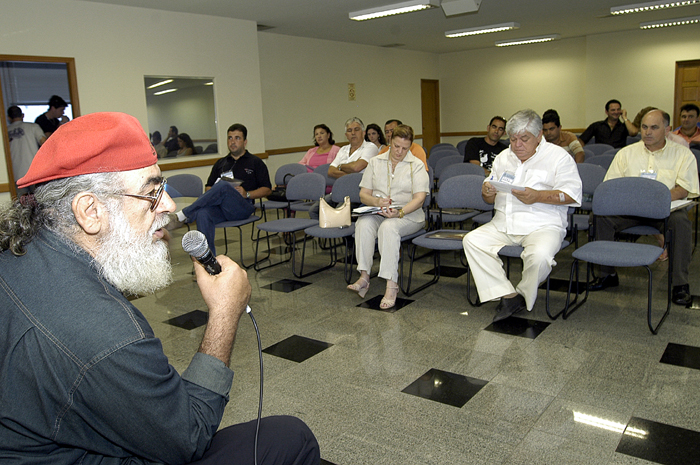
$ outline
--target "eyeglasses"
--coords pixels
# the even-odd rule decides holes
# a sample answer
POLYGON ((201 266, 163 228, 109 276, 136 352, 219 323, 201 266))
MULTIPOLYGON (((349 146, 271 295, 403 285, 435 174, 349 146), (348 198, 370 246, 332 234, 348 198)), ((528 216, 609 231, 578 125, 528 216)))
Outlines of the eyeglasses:
POLYGON ((150 211, 155 211, 159 204, 161 200, 167 181, 164 177, 159 186, 155 189, 148 195, 128 194, 119 194, 119 195, 131 197, 150 201, 151 203, 150 211))

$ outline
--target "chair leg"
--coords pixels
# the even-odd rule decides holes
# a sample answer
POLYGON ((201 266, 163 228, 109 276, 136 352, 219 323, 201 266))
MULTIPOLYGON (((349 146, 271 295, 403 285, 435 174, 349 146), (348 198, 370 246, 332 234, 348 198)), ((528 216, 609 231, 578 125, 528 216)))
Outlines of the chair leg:
POLYGON ((266 234, 268 252, 265 258, 258 259, 259 246, 261 238, 260 237, 261 230, 258 228, 257 238, 255 243, 256 245, 255 250, 254 267, 255 271, 260 271, 280 264, 285 263, 291 260, 291 254, 289 259, 280 261, 276 263, 271 263, 267 266, 263 267, 260 267, 259 264, 266 260, 270 261, 271 254, 269 237, 271 237, 267 231, 266 234))
MULTIPOLYGON (((440 252, 436 250, 432 250, 435 273, 433 279, 413 290, 410 290, 413 273, 413 268, 417 246, 413 244, 409 253, 410 257, 409 273, 407 280, 407 284, 405 288, 403 286, 404 277, 403 268, 404 259, 400 260, 399 286, 404 294, 409 297, 423 290, 432 285, 437 283, 440 277, 440 252)), ((401 254, 403 257, 403 248, 401 254)))
POLYGON ((351 263, 354 250, 354 240, 350 237, 344 237, 345 247, 345 254, 344 273, 344 277, 347 284, 351 284, 352 274, 352 268, 351 263))
MULTIPOLYGON (((334 266, 337 262, 337 250, 335 246, 335 240, 331 240, 330 255, 330 263, 327 265, 305 274, 303 273, 303 269, 305 257, 305 252, 307 240, 309 236, 305 233, 302 251, 301 262, 299 273, 296 272, 295 262, 296 262, 295 258, 296 254, 294 245, 292 252, 292 273, 298 278, 303 278, 330 268, 334 266)), ((296 244, 296 233, 293 236, 293 244, 296 244)))
POLYGON ((547 314, 550 319, 555 320, 562 314, 564 320, 566 317, 566 311, 571 304, 575 304, 578 299, 578 293, 580 285, 579 273, 579 269, 576 259, 573 264, 569 283, 566 302, 563 308, 557 313, 553 315, 550 310, 550 278, 551 274, 547 277, 546 292, 546 299, 545 301, 546 305, 545 309, 547 314), (575 280, 576 288, 574 300, 570 302, 571 285, 574 273, 574 265, 575 267, 575 280))
POLYGON ((578 287, 577 290, 576 296, 573 301, 570 298, 574 273, 576 274, 576 280, 577 286, 579 286, 580 282, 578 274, 579 271, 578 266, 578 259, 574 259, 571 270, 566 302, 563 313, 563 319, 565 320, 587 301, 589 294, 589 288, 592 269, 591 264, 587 262, 586 275, 586 289, 584 298, 579 302, 570 310, 569 309, 571 305, 577 302, 578 298, 578 287))
POLYGON ((471 272, 470 267, 467 267, 467 299, 470 304, 474 307, 480 307, 482 304, 478 295, 478 290, 477 292, 477 296, 475 300, 472 300, 471 293, 471 272))

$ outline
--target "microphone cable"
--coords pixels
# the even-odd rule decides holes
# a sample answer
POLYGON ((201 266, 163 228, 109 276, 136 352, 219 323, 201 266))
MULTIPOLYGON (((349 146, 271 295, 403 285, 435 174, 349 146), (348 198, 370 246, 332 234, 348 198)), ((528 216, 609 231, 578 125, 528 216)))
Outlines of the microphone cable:
POLYGON ((258 440, 262 409, 263 397, 263 359, 261 343, 261 338, 257 323, 252 313, 250 306, 248 304, 246 310, 252 321, 256 334, 258 345, 260 368, 260 382, 259 403, 255 435, 254 446, 254 463, 257 465, 258 447, 258 440))

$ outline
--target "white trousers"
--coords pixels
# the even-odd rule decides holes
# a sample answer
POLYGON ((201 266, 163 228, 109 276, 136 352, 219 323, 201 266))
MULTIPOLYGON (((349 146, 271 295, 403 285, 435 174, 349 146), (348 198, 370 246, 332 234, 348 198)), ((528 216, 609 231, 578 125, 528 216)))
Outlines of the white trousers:
POLYGON ((365 215, 358 219, 355 226, 355 237, 357 265, 358 271, 371 272, 376 241, 381 256, 379 273, 379 277, 396 282, 398 282, 398 267, 400 255, 401 237, 418 231, 423 227, 423 223, 419 223, 405 218, 386 218, 380 215, 365 215))
POLYGON ((537 297, 537 288, 547 277, 556 263, 553 258, 560 249, 566 231, 556 227, 540 229, 527 235, 511 235, 501 232, 491 223, 487 223, 466 235, 463 240, 464 250, 479 294, 480 300, 484 302, 494 300, 517 291, 525 298, 528 311, 532 309, 537 297), (509 281, 498 253, 503 246, 519 245, 524 248, 521 258, 523 262, 522 278, 516 289, 509 281))

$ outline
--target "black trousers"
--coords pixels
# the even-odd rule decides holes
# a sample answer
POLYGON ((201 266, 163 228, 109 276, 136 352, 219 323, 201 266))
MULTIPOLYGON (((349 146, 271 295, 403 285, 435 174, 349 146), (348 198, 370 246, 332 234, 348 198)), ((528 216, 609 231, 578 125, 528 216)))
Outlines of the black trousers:
MULTIPOLYGON (((274 416, 262 418, 258 439, 258 465, 320 465, 320 455, 319 448, 316 438, 306 424, 300 419, 290 416, 274 416)), ((200 460, 192 463, 192 465, 251 465, 255 463, 254 456, 254 447, 256 424, 257 420, 231 426, 218 431, 214 436, 210 447, 200 460)))

